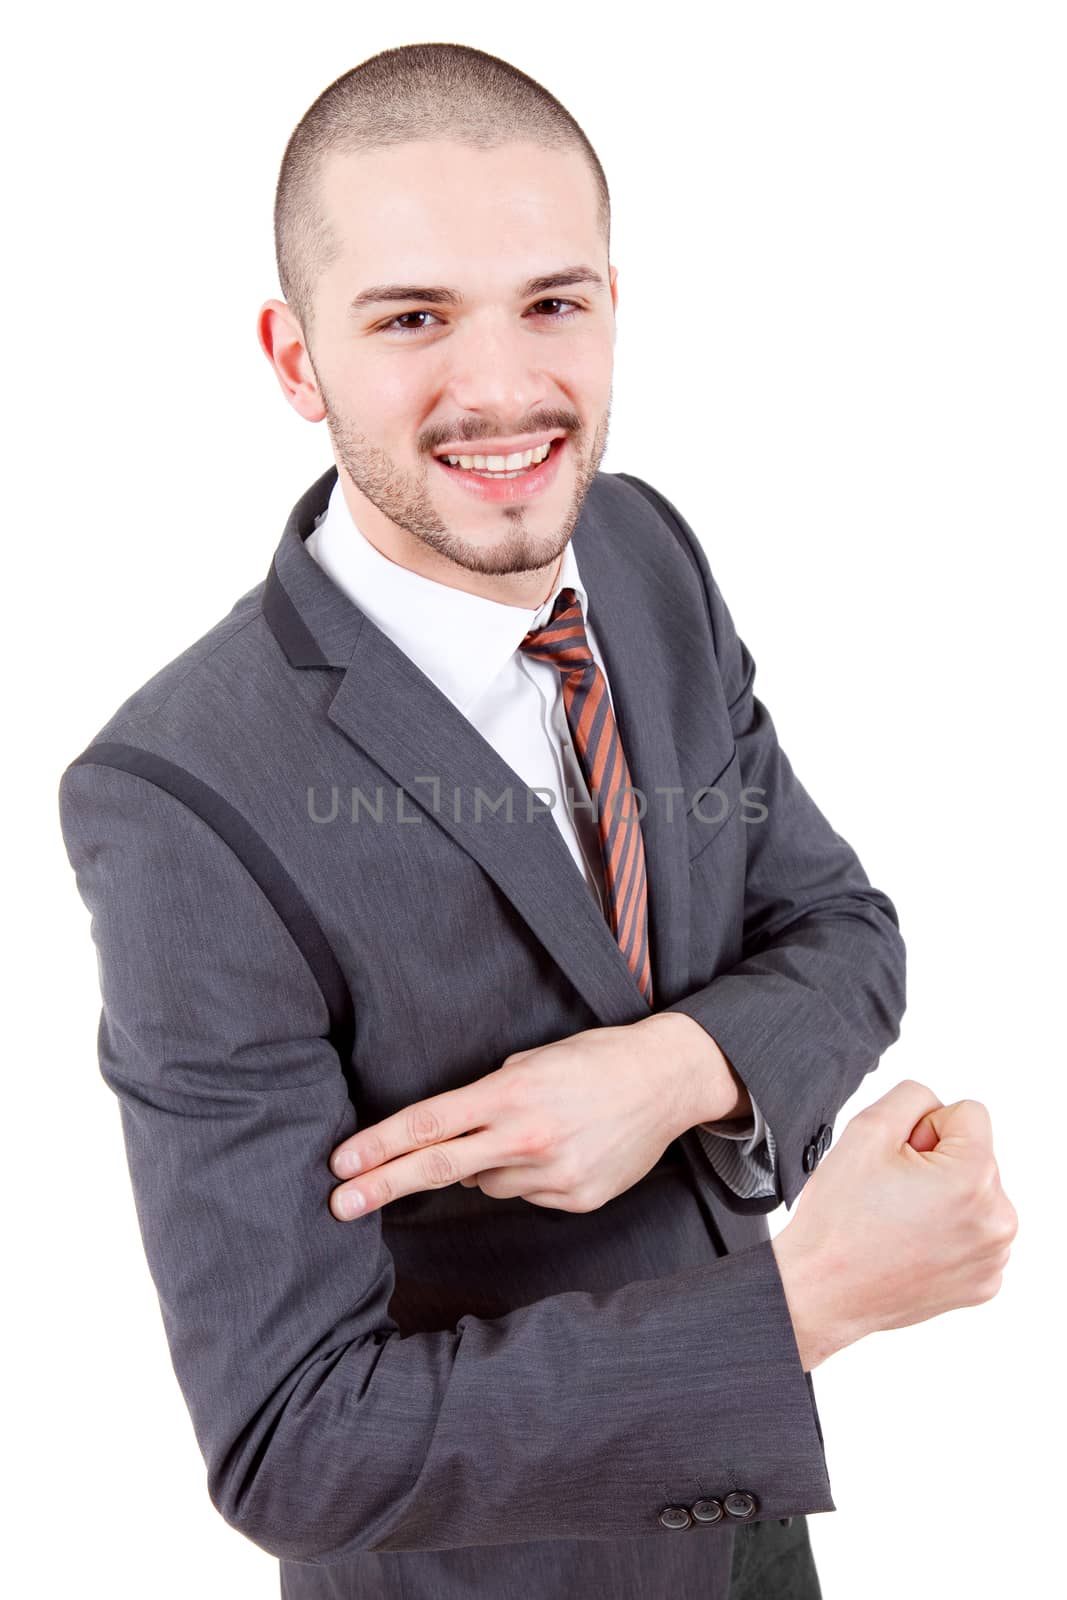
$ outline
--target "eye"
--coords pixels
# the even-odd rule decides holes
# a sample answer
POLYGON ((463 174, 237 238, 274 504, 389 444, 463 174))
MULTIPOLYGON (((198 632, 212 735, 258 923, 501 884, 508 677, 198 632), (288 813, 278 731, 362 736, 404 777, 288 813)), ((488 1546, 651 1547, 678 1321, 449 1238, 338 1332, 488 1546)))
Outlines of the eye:
POLYGON ((393 331, 405 334, 421 332, 422 328, 404 327, 397 326, 406 318, 419 317, 426 317, 434 315, 427 311, 415 311, 401 314, 382 327, 380 331, 393 331))
POLYGON ((553 313, 550 320, 565 320, 581 312, 582 308, 575 302, 554 298, 537 302, 538 305, 556 305, 561 306, 566 305, 574 308, 569 312, 561 313, 553 313))
MULTIPOLYGON (((423 332, 425 327, 400 326, 406 319, 434 317, 434 313, 424 310, 419 310, 400 314, 377 330, 383 332, 394 332, 406 336, 423 332)), ((584 309, 575 302, 554 297, 536 303, 535 310, 539 306, 570 306, 571 311, 542 314, 542 320, 562 322, 582 313, 584 309)))

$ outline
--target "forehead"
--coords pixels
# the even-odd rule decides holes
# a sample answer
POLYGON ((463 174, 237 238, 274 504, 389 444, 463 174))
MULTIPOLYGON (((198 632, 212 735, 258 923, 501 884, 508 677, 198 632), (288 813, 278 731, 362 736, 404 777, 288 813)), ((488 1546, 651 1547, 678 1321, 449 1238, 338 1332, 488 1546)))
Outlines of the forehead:
POLYGON ((534 251, 539 259, 586 259, 601 246, 597 190, 592 171, 579 149, 553 150, 519 140, 486 151, 446 140, 412 141, 356 154, 331 153, 322 164, 319 196, 347 270, 390 264, 387 275, 404 274, 404 263, 421 274, 435 261, 443 269, 466 260, 490 266, 494 256, 508 256, 509 279, 517 253, 534 251))

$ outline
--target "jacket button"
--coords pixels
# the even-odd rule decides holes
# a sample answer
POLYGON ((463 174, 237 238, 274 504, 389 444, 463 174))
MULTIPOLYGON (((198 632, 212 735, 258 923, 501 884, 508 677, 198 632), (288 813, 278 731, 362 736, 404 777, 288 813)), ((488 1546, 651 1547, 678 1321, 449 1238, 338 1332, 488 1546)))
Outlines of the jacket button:
POLYGON ((727 1495, 723 1502, 724 1508, 728 1515, 740 1520, 751 1520, 754 1516, 758 1507, 758 1502, 754 1496, 746 1492, 736 1491, 727 1495))
POLYGON ((696 1501, 691 1508, 693 1518, 699 1523, 713 1523, 723 1519, 724 1511, 722 1503, 714 1498, 706 1498, 696 1501))
POLYGON ((803 1163, 805 1171, 810 1174, 814 1169, 819 1159, 816 1144, 810 1141, 805 1147, 803 1158, 803 1163))
POLYGON ((659 1521, 664 1528, 675 1529, 687 1529, 691 1524, 691 1518, 688 1509, 682 1506, 668 1506, 659 1513, 659 1521))
POLYGON ((824 1155, 830 1145, 832 1137, 832 1128, 828 1125, 824 1125, 821 1129, 818 1138, 818 1143, 820 1156, 824 1155))

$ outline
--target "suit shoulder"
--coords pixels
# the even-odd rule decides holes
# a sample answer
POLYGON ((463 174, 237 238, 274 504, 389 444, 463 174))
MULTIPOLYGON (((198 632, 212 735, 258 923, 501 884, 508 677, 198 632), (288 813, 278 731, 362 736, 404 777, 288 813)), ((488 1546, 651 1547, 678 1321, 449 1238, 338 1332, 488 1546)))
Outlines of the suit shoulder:
POLYGON ((632 473, 598 473, 595 480, 600 514, 622 521, 632 536, 637 538, 672 570, 678 581, 694 593, 705 597, 716 589, 707 554, 690 525, 674 503, 659 488, 632 473))
POLYGON ((107 742, 156 743, 155 730, 164 726, 169 730, 167 737, 178 753, 187 742, 195 746, 198 729, 207 730, 219 713, 222 699, 241 700, 244 685, 263 671, 263 657, 280 654, 262 615, 263 579, 235 602, 230 611, 153 673, 112 711, 86 744, 85 749, 107 742))
POLYGON ((699 571, 707 565, 706 556, 693 530, 677 507, 661 489, 635 474, 629 473, 602 474, 611 489, 607 492, 615 494, 615 503, 650 527, 654 526, 662 539, 682 552, 688 562, 699 571))

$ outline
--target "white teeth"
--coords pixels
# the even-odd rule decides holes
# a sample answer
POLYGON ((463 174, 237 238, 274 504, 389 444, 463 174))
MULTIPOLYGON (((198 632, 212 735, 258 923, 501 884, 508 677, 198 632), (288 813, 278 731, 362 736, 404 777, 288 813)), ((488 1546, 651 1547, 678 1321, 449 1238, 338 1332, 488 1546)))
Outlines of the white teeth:
POLYGON ((525 469, 544 460, 550 451, 552 440, 537 448, 524 452, 516 452, 505 457, 500 455, 454 456, 450 455, 440 458, 453 465, 469 470, 497 473, 511 473, 525 469))

